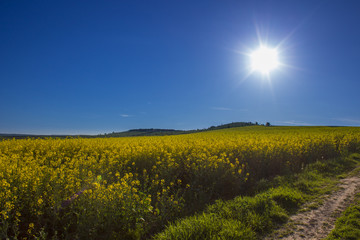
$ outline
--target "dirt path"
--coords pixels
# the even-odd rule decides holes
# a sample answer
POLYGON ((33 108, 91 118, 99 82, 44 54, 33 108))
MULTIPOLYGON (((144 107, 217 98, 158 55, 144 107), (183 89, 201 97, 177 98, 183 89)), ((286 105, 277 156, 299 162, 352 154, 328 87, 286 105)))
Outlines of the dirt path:
POLYGON ((326 196, 322 205, 316 209, 304 212, 291 216, 288 224, 271 235, 265 238, 265 240, 276 239, 290 240, 297 239, 322 239, 328 236, 328 235, 334 227, 335 221, 340 215, 350 204, 352 202, 355 195, 359 190, 360 186, 360 176, 352 176, 341 180, 339 184, 340 189, 330 195, 326 196))

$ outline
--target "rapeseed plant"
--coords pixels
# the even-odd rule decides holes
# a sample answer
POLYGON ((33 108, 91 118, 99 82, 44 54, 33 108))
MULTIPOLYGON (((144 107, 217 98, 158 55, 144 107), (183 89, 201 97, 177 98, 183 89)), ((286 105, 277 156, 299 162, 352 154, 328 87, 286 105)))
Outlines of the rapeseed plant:
POLYGON ((40 139, 4 140, 0 142, 0 238, 15 238, 32 239, 45 233, 48 238, 73 239, 91 239, 112 238, 135 239, 150 235, 162 229, 168 222, 200 210, 217 199, 230 199, 247 192, 259 180, 281 174, 298 172, 307 164, 322 159, 326 159, 360 150, 360 128, 338 128, 316 127, 303 128, 287 127, 249 127, 175 136, 152 137, 76 139, 40 139))

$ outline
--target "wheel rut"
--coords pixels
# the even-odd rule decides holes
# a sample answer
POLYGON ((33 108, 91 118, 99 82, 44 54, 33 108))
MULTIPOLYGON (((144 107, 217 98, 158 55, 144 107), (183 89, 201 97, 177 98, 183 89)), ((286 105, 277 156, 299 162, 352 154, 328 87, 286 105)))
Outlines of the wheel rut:
POLYGON ((322 239, 328 236, 331 231, 333 230, 336 220, 341 214, 352 202, 356 193, 360 190, 360 176, 351 176, 340 180, 339 189, 331 194, 325 196, 323 204, 316 209, 304 212, 291 216, 287 224, 272 234, 264 238, 264 240, 277 239, 290 240, 307 239, 322 239))

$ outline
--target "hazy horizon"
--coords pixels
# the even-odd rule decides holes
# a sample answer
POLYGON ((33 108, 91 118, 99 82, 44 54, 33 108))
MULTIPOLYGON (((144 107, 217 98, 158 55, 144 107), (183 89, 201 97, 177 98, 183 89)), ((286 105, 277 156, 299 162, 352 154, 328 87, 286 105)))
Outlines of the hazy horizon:
MULTIPOLYGON (((135 129, 164 129, 181 130, 185 131, 201 129, 206 129, 212 126, 206 126, 206 127, 190 129, 185 129, 163 128, 155 128, 151 127, 147 128, 141 128, 143 127, 128 129, 113 130, 105 131, 82 131, 82 132, 75 130, 55 131, 45 130, 42 132, 37 131, 31 132, 0 132, 0 134, 9 135, 13 135, 11 134, 18 135, 69 135, 67 136, 74 135, 94 135, 107 134, 115 132, 124 132, 135 129)), ((272 126, 283 127, 312 127, 310 126, 317 127, 358 127, 360 126, 352 125, 312 125, 302 124, 295 125, 291 123, 276 124, 270 123, 272 126)), ((258 123, 261 124, 266 124, 264 123, 258 123)))

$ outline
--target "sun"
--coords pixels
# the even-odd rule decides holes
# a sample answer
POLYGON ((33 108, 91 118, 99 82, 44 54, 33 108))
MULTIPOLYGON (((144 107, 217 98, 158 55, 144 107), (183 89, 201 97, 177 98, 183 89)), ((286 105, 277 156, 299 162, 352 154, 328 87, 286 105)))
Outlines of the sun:
POLYGON ((272 70, 276 69, 279 65, 278 56, 278 52, 276 48, 269 48, 265 46, 260 46, 259 48, 250 54, 251 63, 251 67, 252 71, 257 71, 263 74, 264 74, 268 75, 272 70))

